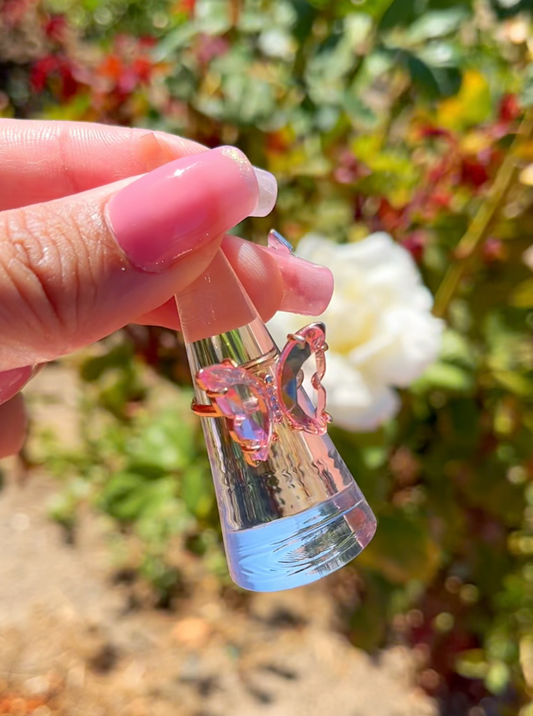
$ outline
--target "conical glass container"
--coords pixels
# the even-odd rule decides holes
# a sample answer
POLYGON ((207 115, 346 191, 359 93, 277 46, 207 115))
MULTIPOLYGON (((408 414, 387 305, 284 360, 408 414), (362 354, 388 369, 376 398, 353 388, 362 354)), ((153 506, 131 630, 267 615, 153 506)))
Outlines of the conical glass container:
MULTIPOLYGON (((266 592, 284 590, 310 583, 340 568, 355 558, 369 543, 376 530, 375 518, 362 493, 328 435, 312 434, 292 428, 285 416, 274 428, 279 438, 271 443, 266 460, 252 463, 230 431, 230 425, 225 417, 201 417, 216 493, 230 573, 234 581, 244 589, 266 592)), ((279 350, 221 250, 206 273, 176 299, 193 379, 201 369, 229 359, 237 366, 244 366, 256 379, 273 385, 278 380, 279 350), (197 298, 208 295, 208 308, 197 298)), ((298 395, 298 402, 305 414, 312 414, 314 408, 298 379, 287 391, 298 395)), ((209 412, 210 400, 196 382, 196 402, 209 412)))

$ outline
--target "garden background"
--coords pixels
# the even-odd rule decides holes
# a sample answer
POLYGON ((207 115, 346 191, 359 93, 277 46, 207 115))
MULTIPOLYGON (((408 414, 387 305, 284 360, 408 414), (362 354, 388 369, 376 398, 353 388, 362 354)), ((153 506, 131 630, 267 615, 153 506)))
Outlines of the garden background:
MULTIPOLYGON (((356 648, 374 655, 398 646, 414 658, 414 682, 432 698, 440 714, 479 716, 533 715, 533 277, 527 250, 533 242, 533 29, 529 0, 154 0, 0 0, 0 116, 102 122, 158 129, 190 137, 208 146, 235 144, 256 164, 274 173, 281 187, 277 208, 268 219, 248 219, 237 232, 261 243, 272 225, 296 245, 309 232, 339 243, 355 243, 376 232, 386 232, 411 255, 435 299, 433 313, 446 323, 439 359, 410 385, 399 385, 401 405, 396 415, 369 433, 332 428, 333 438, 379 519, 378 535, 358 560, 320 585, 320 598, 332 615, 329 628, 356 648)), ((190 416, 190 379, 179 336, 163 329, 132 326, 41 374, 44 393, 29 393, 34 409, 30 440, 18 464, 6 466, 6 492, 15 471, 26 486, 42 472, 55 477, 46 508, 75 554, 83 521, 97 516, 105 523, 107 557, 118 589, 149 622, 155 609, 180 620, 184 604, 194 605, 199 585, 209 584, 212 603, 223 602, 227 620, 250 614, 251 598, 232 586, 227 576, 209 470, 197 421, 190 416), (76 375, 74 427, 54 432, 41 421, 59 401, 76 375)), ((0 675, 0 713, 78 713, 59 696, 73 685, 60 679, 31 697, 5 660, 0 675)), ((189 616, 176 640, 180 650, 203 653, 213 635, 213 616, 189 616)), ((121 658, 105 641, 92 664, 103 684, 121 658)), ((124 695, 120 714, 168 713, 137 704, 124 695)), ((297 628, 307 609, 295 616, 282 609, 276 616, 297 628)), ((169 713, 189 714, 180 690, 169 713)), ((117 707, 99 706, 81 713, 118 713, 117 707)), ((394 704, 383 712, 378 702, 368 713, 397 715, 394 704)), ((216 687, 195 675, 200 694, 216 687)), ((317 591, 301 592, 310 610, 317 591)), ((217 715, 216 705, 193 713, 217 715)))

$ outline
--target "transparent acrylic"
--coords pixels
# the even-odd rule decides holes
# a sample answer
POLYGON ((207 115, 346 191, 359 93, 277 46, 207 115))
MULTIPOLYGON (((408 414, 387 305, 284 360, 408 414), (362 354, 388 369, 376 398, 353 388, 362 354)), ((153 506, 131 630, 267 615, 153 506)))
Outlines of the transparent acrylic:
MULTIPOLYGON (((285 419, 276 425, 277 439, 272 442, 266 459, 252 465, 230 433, 228 422, 224 417, 201 417, 217 498, 230 574, 238 585, 248 590, 268 592, 284 590, 308 584, 340 568, 356 557, 368 544, 375 533, 376 521, 371 509, 328 435, 313 434, 298 430, 285 419)), ((235 365, 244 366, 263 380, 275 380, 280 352, 254 308, 254 318, 248 323, 218 335, 190 342, 185 331, 186 348, 193 379, 200 369, 229 360, 235 365)), ((300 385, 297 390, 299 404, 310 415, 315 408, 300 385)), ((208 395, 196 385, 196 402, 201 406, 210 405, 208 395)), ((177 305, 181 317, 183 309, 178 296, 177 305)))

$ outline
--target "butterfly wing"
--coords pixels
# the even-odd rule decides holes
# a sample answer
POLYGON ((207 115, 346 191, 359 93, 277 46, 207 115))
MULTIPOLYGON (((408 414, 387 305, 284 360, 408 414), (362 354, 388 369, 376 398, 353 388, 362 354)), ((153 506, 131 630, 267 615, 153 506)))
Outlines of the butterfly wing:
POLYGON ((326 432, 330 417, 325 410, 326 404, 326 391, 321 382, 326 370, 325 353, 327 346, 325 339, 325 326, 321 323, 314 323, 287 337, 288 341, 281 354, 277 369, 277 385, 279 405, 283 414, 293 429, 302 430, 309 433, 322 434, 326 432), (303 377, 303 366, 313 355, 315 362, 315 370, 311 379, 311 383, 316 392, 316 409, 312 404, 305 392, 301 388, 303 377))
POLYGON ((233 364, 228 361, 201 369, 196 375, 196 382, 200 388, 206 392, 218 414, 226 418, 231 436, 241 447, 248 462, 253 465, 258 461, 267 460, 272 440, 273 430, 271 413, 268 396, 264 384, 244 369, 233 364))

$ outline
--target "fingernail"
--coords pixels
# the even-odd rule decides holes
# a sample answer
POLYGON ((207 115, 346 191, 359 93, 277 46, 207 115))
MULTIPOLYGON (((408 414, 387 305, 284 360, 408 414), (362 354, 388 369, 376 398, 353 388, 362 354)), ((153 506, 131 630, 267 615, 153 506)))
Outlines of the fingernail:
POLYGON ((333 295, 334 281, 331 271, 327 268, 293 256, 287 256, 280 254, 277 260, 284 280, 285 290, 280 307, 281 311, 313 316, 317 316, 324 312, 329 304, 333 295))
MULTIPOLYGON (((274 208, 277 198, 278 188, 277 181, 272 173, 256 167, 252 167, 258 187, 258 194, 255 206, 248 215, 255 217, 263 217, 268 215, 274 208)), ((227 156, 232 158, 237 163, 242 165, 244 160, 246 168, 251 166, 243 153, 235 147, 223 147, 219 149, 227 156)))
POLYGON ((250 215, 254 217, 264 217, 271 213, 276 203, 278 191, 278 186, 276 178, 269 172, 265 170, 253 167, 256 177, 259 189, 258 201, 254 210, 250 215))
POLYGON ((177 158, 177 153, 176 149, 161 141, 157 135, 153 132, 148 132, 138 140, 138 149, 139 157, 144 165, 144 171, 149 172, 177 158))
POLYGON ((29 381, 35 373, 35 366, 26 366, 19 368, 0 372, 0 406, 18 394, 29 381))
POLYGON ((275 257, 283 278, 284 288, 284 293, 279 310, 287 312, 313 316, 317 316, 324 312, 329 304, 333 295, 334 283, 333 275, 328 268, 300 258, 294 255, 292 245, 277 230, 270 230, 268 237, 268 251, 275 257))
POLYGON ((329 269, 318 265, 294 255, 292 246, 279 232, 272 230, 268 236, 268 248, 263 249, 275 257, 283 278, 284 292, 279 310, 289 313, 300 313, 306 316, 318 316, 326 310, 333 295, 333 275, 329 269))
POLYGON ((288 240, 281 234, 277 230, 271 229, 268 235, 268 248, 285 253, 285 254, 290 255, 294 253, 294 249, 288 240))
POLYGON ((216 149, 185 157, 162 166, 125 187, 110 200, 107 209, 108 222, 121 249, 135 266, 147 271, 156 272, 165 269, 181 258, 207 244, 252 214, 258 206, 265 207, 270 200, 260 197, 266 191, 259 183, 255 170, 242 152, 232 147, 221 147, 216 149))

